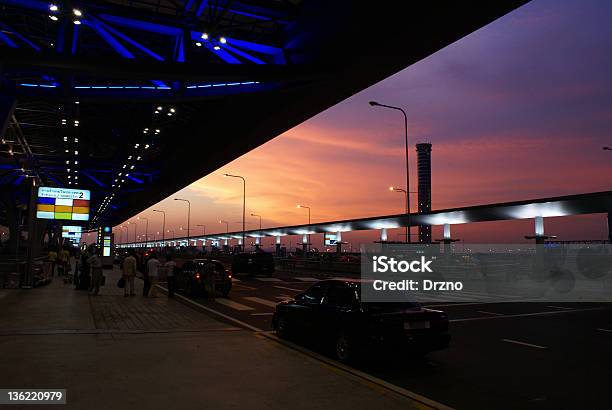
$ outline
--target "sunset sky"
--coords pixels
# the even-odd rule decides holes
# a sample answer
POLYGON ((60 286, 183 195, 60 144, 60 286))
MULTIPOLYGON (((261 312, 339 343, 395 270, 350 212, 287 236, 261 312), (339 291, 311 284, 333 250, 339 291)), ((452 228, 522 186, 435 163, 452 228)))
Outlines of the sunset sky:
MULTIPOLYGON (((409 116, 409 136, 411 143, 432 142, 433 209, 445 208, 605 190, 611 190, 612 152, 602 150, 602 145, 612 145, 612 2, 605 0, 536 0, 440 51, 323 112, 180 191, 140 215, 149 218, 151 234, 161 230, 161 215, 151 209, 166 209, 168 217, 166 226, 179 234, 180 226, 186 226, 186 205, 172 200, 175 196, 192 200, 192 235, 203 231, 195 224, 206 224, 208 233, 226 231, 219 219, 231 221, 230 230, 240 230, 242 195, 241 181, 221 177, 225 171, 247 177, 247 216, 253 212, 263 215, 263 227, 307 223, 307 211, 295 207, 299 202, 311 206, 313 222, 397 213, 403 212, 402 195, 388 191, 388 185, 404 186, 403 127, 401 113, 368 106, 369 99, 404 107, 409 116)), ((533 232, 533 220, 498 223, 484 223, 453 227, 453 236, 473 242, 516 242, 533 232)), ((546 220, 546 233, 558 234, 561 239, 601 239, 607 235, 604 215, 546 220)), ((356 245, 374 240, 376 233, 344 234, 344 238, 356 245)), ((416 190, 416 154, 411 147, 411 190, 416 190)), ((257 218, 248 217, 251 229, 259 227, 257 218)), ((413 210, 416 210, 416 195, 412 195, 413 210)), ((138 231, 144 235, 144 223, 138 231)), ((434 228, 435 239, 441 234, 434 228)))

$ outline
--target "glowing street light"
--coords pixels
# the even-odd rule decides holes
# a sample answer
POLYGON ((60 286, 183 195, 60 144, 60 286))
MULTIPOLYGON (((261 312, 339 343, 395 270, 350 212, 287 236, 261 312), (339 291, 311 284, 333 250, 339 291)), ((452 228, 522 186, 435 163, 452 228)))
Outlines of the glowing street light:
POLYGON ((245 178, 239 175, 235 175, 226 173, 225 172, 224 177, 238 178, 242 180, 243 184, 243 196, 242 229, 242 249, 244 252, 245 246, 245 229, 246 221, 245 217, 246 201, 246 182, 245 178))
POLYGON ((190 201, 186 199, 178 198, 174 198, 175 201, 182 201, 187 203, 188 205, 188 209, 187 232, 188 242, 189 244, 190 236, 190 201))
POLYGON ((162 235, 162 242, 164 242, 164 247, 165 245, 165 226, 166 216, 165 211, 161 210, 155 210, 154 208, 153 212, 163 213, 163 218, 162 235))
POLYGON ((409 191, 410 187, 409 180, 409 157, 408 134, 408 127, 407 114, 402 108, 394 106, 384 104, 374 101, 370 101, 368 105, 375 107, 375 106, 387 108, 395 110, 402 112, 404 118, 405 140, 405 154, 406 176, 406 190, 408 191, 406 195, 407 225, 406 242, 409 243, 411 242, 410 233, 410 200, 409 191))

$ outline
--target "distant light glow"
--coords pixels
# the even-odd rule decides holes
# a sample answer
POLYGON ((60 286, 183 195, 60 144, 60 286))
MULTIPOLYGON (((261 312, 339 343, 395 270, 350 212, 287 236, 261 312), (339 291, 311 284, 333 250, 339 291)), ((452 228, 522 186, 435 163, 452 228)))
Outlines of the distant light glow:
POLYGON ((220 37, 220 40, 219 38, 220 43, 225 44, 227 43, 227 39, 224 37, 220 37))
POLYGON ((82 16, 82 12, 78 9, 73 9, 73 14, 78 17, 81 17, 82 16))
POLYGON ((58 17, 54 15, 49 15, 49 18, 53 21, 58 21, 58 17))
POLYGON ((201 38, 204 40, 208 40, 209 38, 209 37, 208 33, 204 32, 203 34, 202 32, 201 38))
POLYGON ((53 12, 57 12, 59 9, 59 7, 55 4, 50 4, 49 6, 49 10, 53 12))
POLYGON ((81 23, 81 21, 79 20, 75 20, 72 22, 76 25, 80 25, 81 23))

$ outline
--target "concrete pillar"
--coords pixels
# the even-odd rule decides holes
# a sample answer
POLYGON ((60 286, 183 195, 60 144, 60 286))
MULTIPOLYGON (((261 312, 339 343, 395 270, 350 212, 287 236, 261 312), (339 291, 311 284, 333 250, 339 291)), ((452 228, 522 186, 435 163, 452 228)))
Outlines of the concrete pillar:
POLYGON ((535 236, 536 244, 544 244, 545 237, 544 226, 544 221, 542 216, 537 216, 534 218, 535 226, 535 236))
POLYGON ((388 239, 388 235, 387 228, 382 228, 380 234, 380 241, 382 242, 386 242, 388 239))
POLYGON ((275 243, 275 251, 277 256, 281 256, 281 238, 280 236, 276 236, 275 243))
POLYGON ((611 244, 612 242, 612 212, 608 212, 607 218, 608 226, 608 237, 611 244))
POLYGON ((446 242, 447 241, 451 240, 451 229, 450 224, 446 223, 443 227, 443 238, 446 242))
POLYGON ((451 227, 449 223, 445 223, 443 227, 443 241, 444 245, 443 247, 445 256, 446 255, 450 255, 451 253, 451 245, 452 241, 451 232, 451 227))
POLYGON ((336 235, 337 238, 336 251, 337 254, 340 255, 342 251, 342 232, 338 231, 336 235))

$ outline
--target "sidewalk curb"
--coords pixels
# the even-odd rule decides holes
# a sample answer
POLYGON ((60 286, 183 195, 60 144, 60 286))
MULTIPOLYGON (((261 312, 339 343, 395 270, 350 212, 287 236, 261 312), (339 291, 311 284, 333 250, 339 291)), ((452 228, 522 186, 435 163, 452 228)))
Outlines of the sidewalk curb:
MULTIPOLYGON (((301 353, 338 370, 340 370, 376 386, 392 392, 426 406, 431 409, 440 410, 454 410, 453 408, 403 388, 395 385, 373 376, 335 361, 320 354, 307 349, 291 342, 278 338, 273 331, 265 331, 256 327, 210 308, 179 294, 175 293, 175 297, 183 303, 193 307, 223 318, 254 332, 268 339, 293 350, 301 353)), ((167 292, 167 289, 159 285, 155 285, 162 291, 167 292)))
POLYGON ((351 367, 343 364, 318 353, 312 351, 289 341, 280 338, 275 335, 273 331, 259 332, 259 334, 271 340, 326 364, 327 365, 340 370, 378 386, 402 396, 408 398, 426 406, 429 408, 439 410, 455 410, 453 408, 413 392, 351 367))

